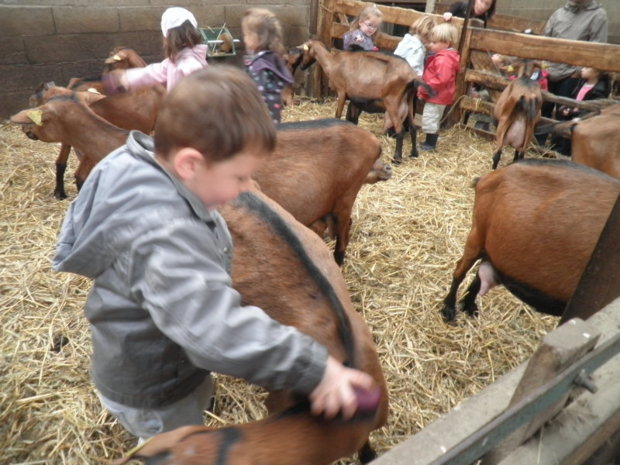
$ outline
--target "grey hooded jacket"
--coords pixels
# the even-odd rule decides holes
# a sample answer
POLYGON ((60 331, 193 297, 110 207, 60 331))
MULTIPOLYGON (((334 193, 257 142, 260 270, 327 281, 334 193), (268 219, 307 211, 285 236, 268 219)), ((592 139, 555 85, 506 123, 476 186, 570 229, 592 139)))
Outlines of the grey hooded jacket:
MULTIPOLYGON (((555 11, 548 20, 545 26, 544 35, 550 37, 564 39, 606 43, 608 39, 608 18, 605 10, 598 2, 594 1, 581 5, 569 1, 566 5, 555 11)), ((550 63, 547 69, 549 73, 549 80, 556 81, 568 77, 580 68, 571 65, 556 63, 550 63)))
POLYGON ((237 376, 270 389, 288 388, 306 394, 312 391, 323 375, 327 356, 326 348, 294 328, 278 324, 257 307, 240 307, 240 295, 230 286, 231 238, 223 219, 217 212, 210 210, 154 160, 152 138, 132 130, 126 145, 109 154, 92 172, 66 214, 53 263, 54 270, 75 273, 95 279, 84 312, 91 325, 93 349, 91 373, 96 387, 105 397, 125 405, 141 408, 165 406, 187 395, 212 371, 237 376))

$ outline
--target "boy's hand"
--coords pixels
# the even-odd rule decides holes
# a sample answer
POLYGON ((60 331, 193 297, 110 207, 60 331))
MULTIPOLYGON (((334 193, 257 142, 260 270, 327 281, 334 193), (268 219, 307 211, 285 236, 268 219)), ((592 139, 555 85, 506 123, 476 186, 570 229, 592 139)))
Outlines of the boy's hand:
POLYGON ((312 413, 316 415, 322 414, 329 419, 334 417, 341 411, 344 419, 350 419, 358 409, 369 410, 376 407, 379 401, 379 397, 373 389, 378 389, 372 377, 363 372, 345 367, 329 355, 325 371, 321 381, 310 395, 312 413))

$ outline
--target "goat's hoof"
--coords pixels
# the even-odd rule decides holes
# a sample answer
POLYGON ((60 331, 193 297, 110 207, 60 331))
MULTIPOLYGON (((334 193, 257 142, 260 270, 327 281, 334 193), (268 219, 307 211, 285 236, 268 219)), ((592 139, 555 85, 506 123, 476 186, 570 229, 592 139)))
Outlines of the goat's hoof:
POLYGON ((444 306, 444 307, 441 312, 444 320, 447 323, 453 323, 455 320, 456 314, 456 310, 454 307, 450 306, 444 306))
POLYGON ((418 158, 419 156, 419 154, 416 150, 415 152, 411 152, 409 156, 409 158, 418 158))
POLYGON ((479 312, 477 305, 478 304, 472 303, 464 303, 462 309, 468 316, 474 318, 478 316, 479 312))
POLYGON ((396 165, 400 165, 402 162, 402 158, 393 158, 392 160, 392 164, 396 165))
POLYGON ((64 191, 60 192, 59 191, 55 191, 54 193, 54 197, 58 200, 63 200, 67 198, 67 196, 65 192, 64 191))
POLYGON ((377 458, 377 454, 367 441, 358 452, 358 456, 359 460, 363 465, 370 462, 377 458))

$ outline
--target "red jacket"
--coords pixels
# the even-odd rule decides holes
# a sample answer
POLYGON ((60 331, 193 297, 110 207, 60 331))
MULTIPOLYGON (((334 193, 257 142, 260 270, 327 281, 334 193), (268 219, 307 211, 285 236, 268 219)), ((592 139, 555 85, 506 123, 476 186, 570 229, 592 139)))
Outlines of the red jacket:
POLYGON ((456 77, 459 70, 459 65, 460 57, 458 51, 451 48, 445 49, 427 57, 423 74, 423 81, 427 84, 431 86, 436 93, 435 97, 429 97, 425 90, 421 86, 418 90, 418 97, 430 103, 445 105, 452 104, 454 100, 456 91, 456 77))

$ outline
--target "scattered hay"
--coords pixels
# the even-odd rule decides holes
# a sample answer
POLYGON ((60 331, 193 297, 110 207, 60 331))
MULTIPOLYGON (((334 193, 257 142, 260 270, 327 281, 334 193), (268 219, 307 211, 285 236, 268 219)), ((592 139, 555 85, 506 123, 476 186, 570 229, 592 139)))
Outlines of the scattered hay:
MULTIPOLYGON (((457 127, 441 133, 437 153, 426 153, 395 168, 392 180, 362 188, 354 209, 352 234, 343 271, 356 307, 363 313, 375 337, 389 387, 392 408, 388 425, 372 435, 379 452, 388 450, 527 358, 556 320, 536 314, 503 289, 496 289, 480 300, 480 317, 474 320, 459 314, 456 325, 444 325, 439 313, 455 262, 459 257, 470 225, 473 196, 471 181, 489 171, 492 145, 457 127)), ((23 464, 91 464, 118 457, 136 443, 101 407, 88 377, 90 338, 82 307, 91 283, 80 277, 50 271, 57 232, 69 202, 53 199, 54 165, 58 145, 29 141, 17 127, 0 124, 0 200, 2 204, 0 251, 0 323, 2 327, 0 373, 0 463, 23 464)), ((218 377, 215 413, 206 418, 211 425, 250 421, 264 415, 261 390, 231 378, 218 377)), ((285 121, 333 117, 335 102, 331 99, 322 105, 303 99, 298 106, 284 111, 285 121)), ((381 116, 364 114, 359 123, 381 138, 385 161, 392 157, 394 141, 381 135, 381 116)), ((76 195, 71 181, 66 188, 70 199, 76 195)))

